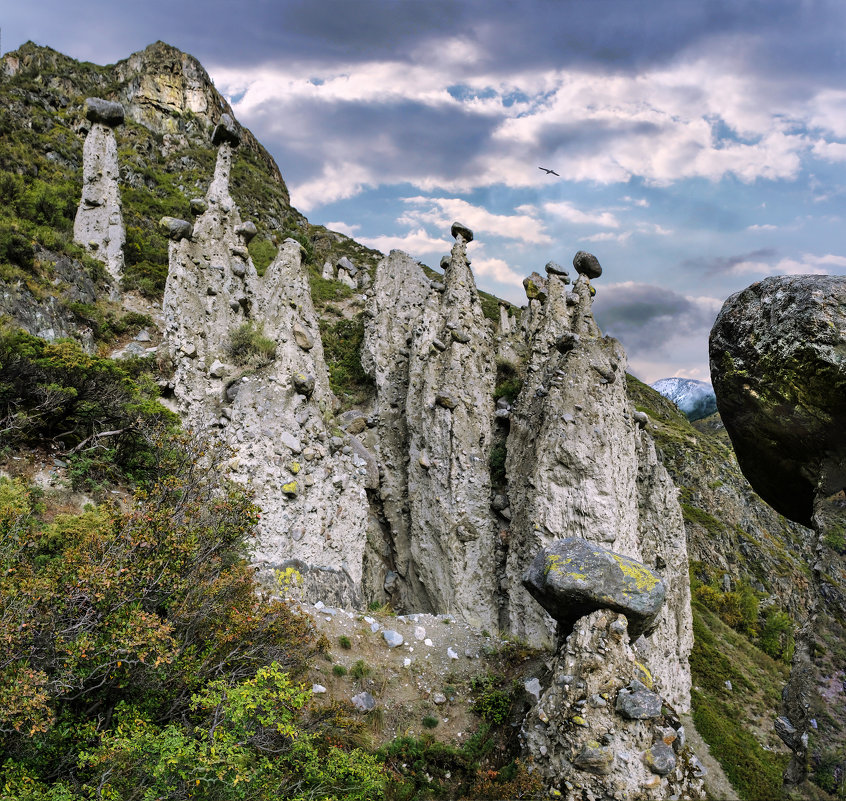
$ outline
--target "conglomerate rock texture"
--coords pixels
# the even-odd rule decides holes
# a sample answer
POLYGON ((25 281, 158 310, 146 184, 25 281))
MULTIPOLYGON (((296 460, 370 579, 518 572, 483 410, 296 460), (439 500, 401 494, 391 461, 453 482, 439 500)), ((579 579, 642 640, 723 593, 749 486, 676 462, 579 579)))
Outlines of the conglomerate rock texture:
POLYGON ((303 577, 305 593, 342 606, 362 602, 362 570, 365 536, 369 516, 366 498, 367 459, 348 444, 334 442, 326 420, 331 416, 332 398, 316 316, 298 242, 286 240, 263 277, 259 277, 244 243, 251 229, 243 224, 228 190, 231 144, 220 144, 215 175, 206 197, 207 209, 194 221, 192 237, 170 242, 170 269, 163 306, 167 323, 166 342, 175 370, 172 381, 177 407, 188 423, 201 430, 216 426, 235 450, 234 477, 251 485, 263 510, 258 541, 253 557, 271 587, 275 571, 294 565, 303 577), (266 338, 275 344, 275 353, 258 361, 239 363, 232 356, 232 337, 237 331, 266 338))
POLYGON ((573 801, 589 798, 702 798, 704 769, 685 741, 685 731, 674 711, 652 687, 652 678, 631 646, 625 616, 608 611, 596 611, 580 620, 553 660, 549 684, 527 716, 521 730, 521 739, 552 795, 573 801))

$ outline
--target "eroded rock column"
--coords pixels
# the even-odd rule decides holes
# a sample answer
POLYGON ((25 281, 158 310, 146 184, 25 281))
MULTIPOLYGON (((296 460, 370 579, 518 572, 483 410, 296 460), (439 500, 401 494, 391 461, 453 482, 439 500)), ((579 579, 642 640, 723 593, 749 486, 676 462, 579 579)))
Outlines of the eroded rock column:
POLYGON ((173 384, 177 407, 196 429, 215 429, 234 448, 233 477, 252 486, 263 512, 253 556, 265 583, 273 589, 276 571, 293 566, 303 578, 302 592, 307 599, 338 605, 360 605, 362 598, 362 564, 369 515, 364 487, 378 484, 375 461, 365 450, 332 435, 325 420, 330 420, 333 400, 300 244, 291 239, 285 241, 263 277, 258 277, 247 248, 256 226, 243 222, 229 192, 228 175, 239 132, 231 119, 223 119, 212 139, 219 147, 215 175, 205 199, 205 209, 193 223, 165 218, 161 223, 170 235, 170 269, 163 306, 167 322, 167 342, 175 369, 173 384), (245 350, 237 350, 237 340, 253 343, 245 350))
POLYGON ((598 264, 577 253, 574 265, 581 272, 570 292, 565 273, 553 264, 542 291, 531 303, 539 304, 527 321, 530 353, 524 386, 510 414, 506 468, 511 515, 506 570, 508 590, 504 627, 536 644, 554 642, 557 624, 528 594, 519 582, 539 550, 560 538, 577 537, 632 558, 657 571, 667 587, 667 598, 654 631, 636 644, 648 661, 664 696, 683 712, 689 705, 690 677, 687 658, 693 643, 687 574, 687 550, 682 516, 671 480, 658 462, 651 439, 635 419, 626 394, 626 356, 618 341, 601 335, 591 313, 592 293, 589 275, 598 276, 598 264))
POLYGON ((117 145, 113 129, 124 122, 124 110, 121 104, 97 98, 88 98, 85 102, 85 114, 91 125, 83 146, 83 190, 74 223, 74 241, 81 245, 94 257, 106 266, 116 291, 123 273, 125 235, 118 182, 119 172, 117 145))
POLYGON ((490 462, 495 374, 492 335, 484 318, 466 252, 473 233, 456 222, 451 229, 456 240, 446 269, 441 303, 428 303, 411 341, 406 417, 409 435, 408 501, 410 518, 409 531, 411 559, 432 611, 454 613, 476 625, 489 628, 497 624, 494 576, 493 522, 490 507, 490 462))

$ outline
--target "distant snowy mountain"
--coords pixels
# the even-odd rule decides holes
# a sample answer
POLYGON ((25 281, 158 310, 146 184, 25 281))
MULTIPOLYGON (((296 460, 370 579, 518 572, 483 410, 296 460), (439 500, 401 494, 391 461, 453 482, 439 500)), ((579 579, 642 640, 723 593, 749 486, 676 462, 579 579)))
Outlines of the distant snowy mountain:
POLYGON ((672 377, 658 380, 651 385, 653 389, 676 404, 690 421, 701 419, 710 415, 717 411, 715 394, 711 384, 697 380, 684 378, 672 377))

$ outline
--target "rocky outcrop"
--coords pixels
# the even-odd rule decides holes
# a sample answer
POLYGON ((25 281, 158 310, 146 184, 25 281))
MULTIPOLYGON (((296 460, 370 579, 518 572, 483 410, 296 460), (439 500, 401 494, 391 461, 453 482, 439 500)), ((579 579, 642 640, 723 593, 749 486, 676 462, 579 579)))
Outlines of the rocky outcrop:
POLYGON ((444 277, 445 290, 424 308, 423 316, 412 338, 406 416, 409 429, 409 493, 411 550, 420 582, 435 611, 452 612, 481 627, 496 627, 496 603, 492 579, 495 573, 489 461, 492 438, 495 373, 492 337, 484 316, 465 249, 472 235, 467 228, 453 224, 455 241, 444 277))
POLYGON ((417 577, 416 565, 412 558, 408 477, 410 456, 409 433, 406 412, 412 344, 426 305, 439 303, 439 297, 417 262, 405 253, 395 250, 377 265, 373 290, 366 311, 367 320, 362 351, 363 367, 373 379, 376 387, 377 448, 381 474, 377 502, 381 507, 383 534, 373 546, 374 586, 388 587, 388 598, 397 609, 426 609, 428 598, 417 577), (384 582, 389 573, 396 575, 399 580, 384 582))
POLYGON ((414 262, 396 253, 377 267, 373 297, 368 309, 365 363, 377 382, 379 430, 384 433, 378 451, 385 471, 380 493, 387 527, 386 537, 399 581, 395 586, 404 603, 430 611, 454 613, 479 626, 496 629, 497 617, 494 578, 493 522, 490 507, 490 476, 488 464, 492 439, 493 393, 495 376, 492 336, 484 317, 465 250, 472 233, 458 223, 452 227, 456 239, 441 286, 433 286, 414 262))
POLYGON ((236 453, 232 463, 235 479, 251 485, 263 513, 253 557, 268 585, 273 587, 275 571, 293 566, 302 576, 304 597, 344 606, 362 603, 363 558, 369 516, 365 491, 367 461, 351 440, 333 436, 326 423, 334 405, 300 244, 290 238, 284 243, 263 277, 259 278, 245 245, 253 229, 243 223, 228 190, 234 138, 231 132, 218 136, 220 143, 214 176, 205 199, 206 208, 188 231, 179 221, 165 221, 171 236, 170 267, 163 306, 167 323, 166 342, 174 367, 172 384, 176 405, 187 423, 198 429, 217 428, 236 453))
POLYGON ((527 716, 520 733, 524 748, 547 785, 549 795, 573 801, 589 798, 703 798, 704 768, 685 742, 684 729, 674 710, 653 687, 652 677, 630 643, 626 617, 609 611, 596 611, 580 619, 552 662, 549 684, 527 716))
POLYGON ((784 712, 775 729, 794 754, 784 778, 788 785, 801 784, 807 773, 810 732, 815 711, 824 707, 818 695, 822 679, 818 653, 813 644, 816 615, 822 604, 843 610, 844 598, 839 588, 845 573, 837 553, 846 525, 846 504, 842 501, 846 479, 846 368, 842 355, 846 346, 846 279, 829 276, 782 276, 759 282, 727 299, 712 330, 710 341, 711 371, 720 414, 735 447, 740 465, 753 488, 777 510, 803 525, 811 525, 818 537, 813 572, 816 595, 810 613, 798 632, 790 679, 783 693, 784 712))
POLYGON ((85 113, 90 125, 83 147, 83 190, 74 223, 74 240, 105 265, 116 288, 123 274, 124 258, 123 248, 126 238, 122 215, 120 192, 118 183, 120 175, 117 153, 117 145, 113 128, 123 122, 123 108, 119 104, 96 98, 88 98, 86 102, 85 113))

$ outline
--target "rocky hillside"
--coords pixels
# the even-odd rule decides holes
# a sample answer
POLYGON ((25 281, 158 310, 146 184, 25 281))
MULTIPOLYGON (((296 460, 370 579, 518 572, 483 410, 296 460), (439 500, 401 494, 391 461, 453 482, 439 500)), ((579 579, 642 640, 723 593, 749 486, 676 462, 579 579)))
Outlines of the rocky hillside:
MULTIPOLYGON (((530 761, 535 790, 576 799, 585 792, 661 798, 702 791, 702 765, 686 743, 680 714, 689 709, 743 798, 773 797, 786 753, 772 732, 778 692, 791 653, 793 625, 814 605, 809 575, 813 544, 806 530, 781 518, 748 489, 720 427, 711 417, 692 427, 671 403, 627 375, 621 344, 600 334, 591 314, 592 285, 602 270, 590 254, 577 253, 575 282, 553 261, 526 280, 527 304, 520 310, 477 291, 466 251, 473 232, 456 222, 452 251, 435 271, 396 251, 386 256, 309 222, 292 207, 278 167, 249 132, 239 127, 198 61, 160 42, 112 66, 82 64, 30 43, 5 57, 0 82, 1 310, 11 324, 48 343, 68 335, 107 373, 114 364, 143 397, 145 415, 174 413, 182 426, 205 432, 228 448, 228 475, 251 489, 262 511, 250 557, 267 594, 298 597, 333 638, 362 638, 363 658, 386 660, 380 672, 402 692, 414 670, 418 614, 444 641, 453 618, 464 626, 454 683, 468 699, 494 699, 505 681, 528 682, 509 707, 515 736, 501 736, 498 766, 517 753, 530 761), (536 676, 493 661, 479 672, 471 660, 500 637, 524 643, 536 676), (403 614, 401 642, 367 643, 361 622, 369 605, 403 614), (535 586, 522 585, 525 572, 538 557, 545 566, 535 586), (557 568, 578 553, 581 567, 570 573, 557 568)), ((50 492, 67 480, 97 500, 146 480, 144 447, 123 455, 126 437, 140 435, 148 417, 116 417, 111 427, 95 416, 70 431, 53 428, 49 441, 24 438, 50 492)), ((837 788, 838 689, 820 713, 819 786, 837 788)), ((311 673, 334 703, 347 704, 353 689, 387 699, 384 686, 342 678, 355 663, 343 656, 331 678, 311 673)), ((405 699, 416 717, 436 687, 430 670, 405 699)), ((843 641, 834 611, 821 631, 836 658, 843 641)), ((399 733, 412 720, 401 705, 386 705, 399 733)), ((22 401, 5 390, 6 420, 14 420, 22 401)), ((435 734, 459 747, 455 726, 436 726, 435 734)), ((369 623, 373 635, 390 624, 382 617, 369 623)))
MULTIPOLYGON (((816 651, 821 664, 819 694, 811 712, 816 724, 809 763, 819 785, 830 791, 838 786, 846 715, 846 693, 843 689, 843 660, 846 655, 845 615, 835 592, 821 598, 813 583, 812 568, 817 562, 816 533, 778 514, 755 493, 741 471, 719 414, 690 423, 674 404, 629 375, 629 392, 636 407, 650 415, 650 427, 660 456, 680 491, 690 558, 696 644, 692 660, 695 684, 694 709, 721 710, 725 717, 720 737, 733 730, 736 719, 743 719, 763 747, 776 753, 787 754, 775 733, 774 721, 781 704, 781 691, 793 653, 793 633, 817 605, 814 630, 816 651), (741 698, 723 684, 728 679, 735 688, 741 675, 748 694, 741 698), (718 653, 732 654, 728 661, 719 660, 718 653)), ((829 555, 842 566, 843 546, 831 536, 829 555)), ((712 727, 700 717, 701 728, 707 735, 712 727)), ((734 779, 730 759, 724 761, 734 779)), ((749 742, 743 750, 757 750, 749 742)))

